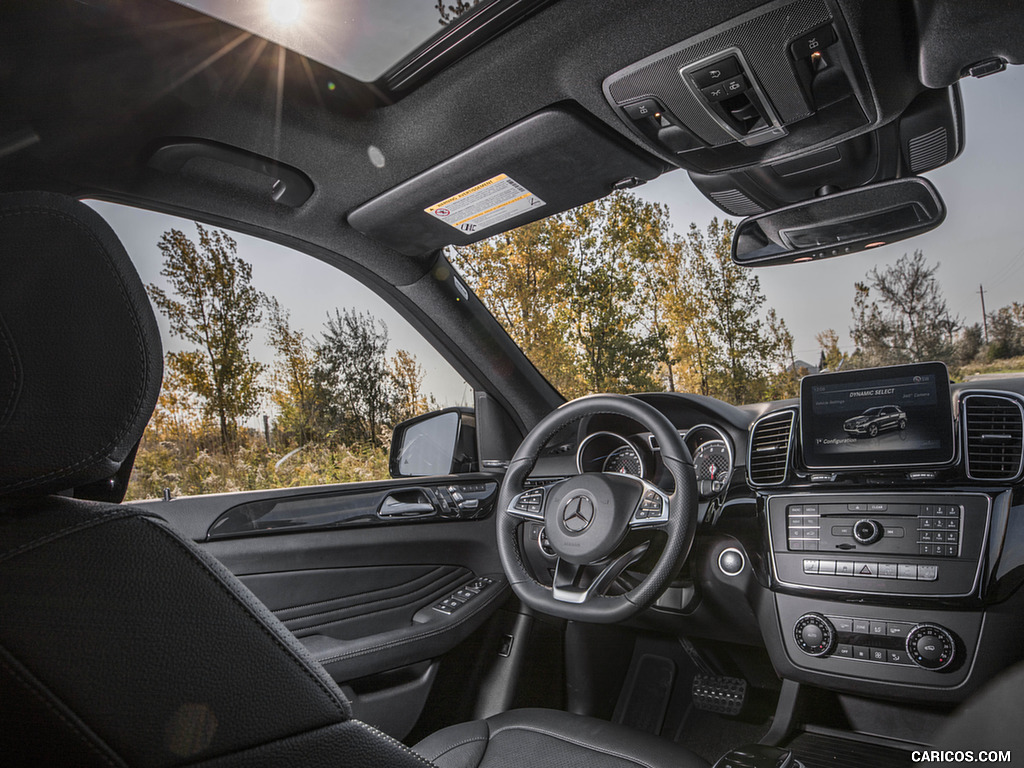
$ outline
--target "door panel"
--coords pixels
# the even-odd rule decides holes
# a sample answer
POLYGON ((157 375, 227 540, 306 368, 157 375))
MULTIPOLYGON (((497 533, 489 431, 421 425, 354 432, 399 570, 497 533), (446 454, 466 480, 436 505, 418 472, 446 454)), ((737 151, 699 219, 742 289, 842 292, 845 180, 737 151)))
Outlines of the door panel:
MULTIPOLYGON (((382 685, 371 685, 377 705, 369 709, 385 711, 379 701, 389 699, 387 679, 396 679, 393 707, 421 706, 426 694, 411 697, 400 694, 409 681, 391 671, 432 662, 467 638, 507 600, 510 591, 501 572, 491 514, 497 483, 486 474, 215 495, 140 503, 217 558, 266 604, 340 684, 382 674, 382 685), (405 493, 411 488, 426 489, 436 512, 407 518, 380 514, 385 498, 405 493), (258 522, 229 536, 213 525, 235 510, 234 519, 258 522), (488 505, 474 505, 465 519, 459 516, 458 500, 474 496, 488 499, 488 505), (434 607, 462 591, 462 602, 446 612, 434 607), (268 510, 273 525, 258 525, 268 510), (485 490, 455 494, 461 488, 485 490)), ((414 722, 419 712, 403 712, 399 722, 414 722)), ((416 678, 431 684, 433 675, 416 678)))
POLYGON ((433 600, 440 600, 467 580, 473 574, 460 566, 441 565, 437 566, 393 566, 329 569, 255 574, 241 577, 242 582, 254 592, 298 638, 314 634, 323 634, 340 639, 354 639, 403 627, 417 610, 433 600))

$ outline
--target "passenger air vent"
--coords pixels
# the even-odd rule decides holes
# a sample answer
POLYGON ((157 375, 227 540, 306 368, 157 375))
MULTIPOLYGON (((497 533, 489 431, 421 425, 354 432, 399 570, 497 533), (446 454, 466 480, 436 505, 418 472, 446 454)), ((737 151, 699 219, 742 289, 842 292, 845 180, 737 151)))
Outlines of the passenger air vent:
POLYGON ((795 411, 787 410, 763 417, 755 423, 751 431, 748 465, 749 478, 752 485, 778 485, 785 481, 787 471, 795 417, 795 411))
POLYGON ((966 445, 966 464, 968 477, 979 480, 1012 480, 1019 475, 1024 465, 1024 410, 1018 400, 1003 396, 970 394, 962 398, 964 413, 964 430, 966 445))
POLYGON ((918 136, 909 141, 909 167, 912 172, 917 173, 936 168, 946 163, 948 158, 948 143, 946 127, 940 127, 936 129, 918 136))

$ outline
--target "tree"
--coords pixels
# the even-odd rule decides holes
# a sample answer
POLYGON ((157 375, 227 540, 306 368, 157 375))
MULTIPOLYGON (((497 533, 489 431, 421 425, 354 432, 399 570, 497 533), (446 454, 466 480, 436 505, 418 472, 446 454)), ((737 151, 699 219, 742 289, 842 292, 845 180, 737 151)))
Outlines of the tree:
POLYGON ((862 365, 884 365, 923 361, 932 359, 947 360, 951 359, 954 335, 961 325, 959 318, 950 315, 936 275, 940 264, 928 265, 922 252, 918 250, 911 256, 903 255, 895 264, 882 269, 875 267, 866 275, 866 282, 856 283, 853 311, 854 325, 851 334, 857 347, 858 363, 862 365))
POLYGON ((442 0, 436 0, 435 8, 439 13, 440 18, 439 23, 444 27, 465 13, 478 5, 481 0, 455 0, 455 4, 447 4, 442 0))
POLYGON ((559 391, 570 397, 601 391, 621 392, 661 388, 656 365, 668 355, 659 297, 652 300, 658 284, 647 275, 669 247, 667 213, 662 206, 646 203, 627 193, 615 193, 607 198, 458 250, 452 259, 473 288, 531 360, 559 391))
POLYGON ((988 354, 991 359, 1014 357, 1024 354, 1024 304, 1014 302, 1010 305, 1002 307, 988 314, 987 318, 989 333, 989 347, 988 354))
POLYGON ((327 413, 333 417, 335 436, 379 446, 383 444, 382 431, 392 418, 395 390, 387 359, 388 332, 385 325, 368 313, 336 309, 333 316, 328 316, 322 338, 316 347, 317 359, 314 377, 327 395, 327 413))
POLYGON ((819 360, 819 370, 824 371, 836 371, 843 367, 847 360, 847 355, 839 348, 839 334, 833 329, 829 328, 819 333, 815 337, 821 349, 819 360))
POLYGON ((733 263, 731 259, 731 239, 734 227, 728 220, 721 222, 714 218, 704 232, 692 223, 686 236, 669 253, 671 260, 662 268, 667 271, 668 293, 667 301, 669 326, 674 332, 674 348, 681 380, 687 387, 703 394, 721 397, 736 403, 759 401, 776 392, 788 392, 794 388, 792 337, 785 323, 774 310, 765 310, 766 301, 756 274, 733 263))
POLYGON ((316 383, 314 375, 317 359, 314 347, 301 330, 293 330, 290 326, 290 314, 280 304, 276 298, 266 297, 265 304, 267 313, 268 339, 276 354, 272 380, 271 398, 278 411, 277 424, 283 432, 300 446, 314 439, 323 428, 324 399, 316 383))
POLYGON ((394 382, 395 392, 395 401, 393 405, 395 423, 426 413, 436 405, 423 389, 424 371, 414 354, 399 348, 389 362, 389 372, 394 382))
POLYGON ((199 348, 194 352, 168 356, 168 366, 176 366, 186 386, 202 400, 205 413, 217 419, 222 450, 229 450, 239 420, 257 412, 261 390, 259 379, 265 367, 251 358, 249 351, 253 328, 261 319, 261 293, 252 286, 251 266, 236 255, 237 243, 225 232, 207 229, 197 223, 198 244, 176 229, 164 232, 157 244, 165 262, 161 273, 170 283, 172 295, 152 283, 147 288, 152 300, 169 321, 171 333, 199 348))

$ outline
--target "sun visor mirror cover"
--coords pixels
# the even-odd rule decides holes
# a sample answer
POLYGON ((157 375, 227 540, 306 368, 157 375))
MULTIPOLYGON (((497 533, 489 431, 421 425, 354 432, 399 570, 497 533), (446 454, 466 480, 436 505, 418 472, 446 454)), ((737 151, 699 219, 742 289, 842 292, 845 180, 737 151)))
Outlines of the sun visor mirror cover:
POLYGON ((617 188, 654 179, 668 167, 662 162, 635 149, 577 108, 559 106, 540 111, 352 210, 347 221, 355 229, 405 255, 420 256, 447 245, 465 245, 600 198, 617 188))

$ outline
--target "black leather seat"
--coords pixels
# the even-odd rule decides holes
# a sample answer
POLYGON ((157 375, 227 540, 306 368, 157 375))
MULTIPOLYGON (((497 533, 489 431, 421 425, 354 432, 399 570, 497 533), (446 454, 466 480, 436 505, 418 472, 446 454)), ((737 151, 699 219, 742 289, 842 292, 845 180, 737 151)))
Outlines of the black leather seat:
POLYGON ((688 768, 707 765, 701 759, 669 741, 604 721, 553 710, 523 709, 503 713, 490 718, 445 728, 418 743, 414 749, 440 768, 529 768, 533 766, 548 766, 560 768, 688 768))
POLYGON ((600 722, 556 712, 523 711, 443 730, 412 750, 356 719, 340 689, 266 608, 219 563, 171 530, 162 520, 121 502, 137 444, 159 396, 162 356, 157 325, 139 277, 113 232, 95 212, 72 198, 43 193, 0 195, 0 761, 3 765, 164 766, 319 766, 421 768, 436 759, 438 766, 607 766, 686 767, 704 764, 677 746, 600 722))

